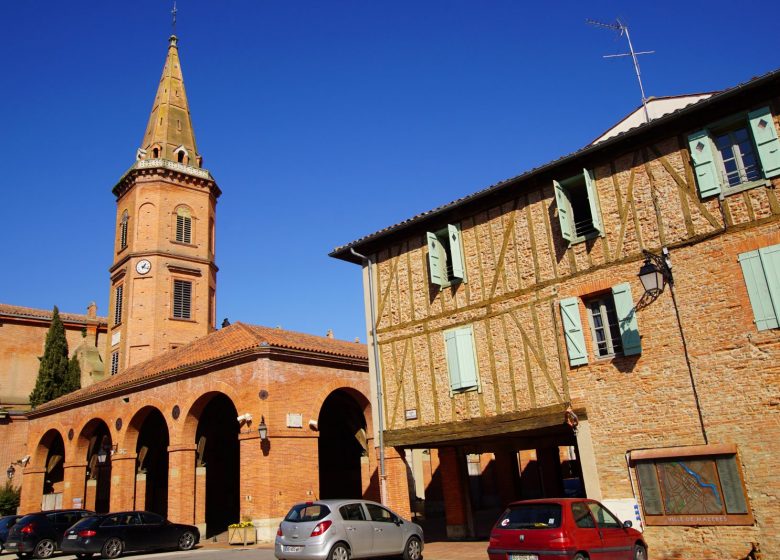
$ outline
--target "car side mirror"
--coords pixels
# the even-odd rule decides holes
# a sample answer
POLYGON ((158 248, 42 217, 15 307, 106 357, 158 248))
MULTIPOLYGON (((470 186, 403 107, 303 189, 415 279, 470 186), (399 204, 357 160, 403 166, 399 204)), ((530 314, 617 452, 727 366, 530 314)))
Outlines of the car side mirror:
POLYGON ((397 526, 401 526, 403 524, 403 520, 402 519, 398 517, 394 517, 393 520, 393 521, 397 526))
POLYGON ((632 527, 632 523, 630 520, 626 520, 625 522, 624 520, 623 527, 626 528, 630 528, 632 527))

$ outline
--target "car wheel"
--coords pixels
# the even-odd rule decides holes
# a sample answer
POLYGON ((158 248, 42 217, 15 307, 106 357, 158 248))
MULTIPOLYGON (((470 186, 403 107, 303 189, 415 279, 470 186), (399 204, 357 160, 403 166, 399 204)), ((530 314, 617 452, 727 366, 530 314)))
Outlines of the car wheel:
POLYGON ((648 560, 647 550, 644 546, 640 544, 635 544, 634 548, 633 560, 648 560))
POLYGON ((115 537, 110 537, 104 544, 102 548, 101 554, 102 558, 106 558, 111 559, 117 558, 121 555, 123 547, 123 543, 120 539, 115 537))
POLYGON ((190 550, 194 547, 196 539, 194 534, 189 531, 185 531, 180 537, 178 541, 178 549, 184 551, 190 550))
POLYGON ((33 557, 37 559, 45 559, 49 558, 53 555, 55 548, 55 543, 50 539, 44 539, 37 543, 33 551, 33 557))
POLYGON ((403 560, 421 560, 422 556, 422 545, 420 540, 416 537, 411 537, 407 542, 404 549, 402 556, 403 560))
POLYGON ((337 543, 330 551, 327 560, 349 560, 350 555, 349 550, 345 544, 341 543, 337 543))

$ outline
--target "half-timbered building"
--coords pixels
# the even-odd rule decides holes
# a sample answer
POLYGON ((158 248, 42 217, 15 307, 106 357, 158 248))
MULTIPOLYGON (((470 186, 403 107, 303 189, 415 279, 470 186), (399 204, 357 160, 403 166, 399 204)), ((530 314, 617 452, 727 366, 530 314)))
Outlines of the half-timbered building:
POLYGON ((373 384, 373 396, 382 398, 385 445, 405 451, 428 493, 442 495, 447 531, 452 538, 484 535, 495 515, 509 500, 548 496, 586 496, 602 500, 644 530, 654 558, 740 558, 759 548, 770 557, 780 555, 780 482, 772 461, 780 436, 780 210, 777 189, 780 184, 780 70, 721 92, 693 97, 647 123, 622 126, 575 153, 335 249, 331 256, 362 265, 368 317, 375 316, 378 363, 370 353, 372 371, 381 373, 381 385, 373 384), (657 289, 643 287, 639 272, 663 281, 657 289))

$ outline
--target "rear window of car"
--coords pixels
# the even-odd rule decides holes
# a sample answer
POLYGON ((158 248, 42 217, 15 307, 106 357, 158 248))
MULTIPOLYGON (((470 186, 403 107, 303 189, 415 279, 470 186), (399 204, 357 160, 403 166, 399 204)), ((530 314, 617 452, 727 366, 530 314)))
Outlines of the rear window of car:
POLYGON ((299 522, 318 521, 330 514, 330 510, 327 506, 320 504, 299 504, 292 507, 285 518, 285 521, 292 522, 299 522))
POLYGON ((547 529, 560 527, 561 523, 562 509, 560 504, 522 504, 520 505, 512 506, 506 510, 498 520, 496 527, 503 529, 547 529))
POLYGON ((71 529, 76 530, 81 530, 89 528, 95 525, 100 519, 96 517, 84 517, 75 524, 71 529))
POLYGON ((17 523, 20 527, 27 524, 31 522, 38 522, 45 521, 46 517, 42 515, 38 514, 29 514, 31 515, 26 515, 19 519, 17 523))

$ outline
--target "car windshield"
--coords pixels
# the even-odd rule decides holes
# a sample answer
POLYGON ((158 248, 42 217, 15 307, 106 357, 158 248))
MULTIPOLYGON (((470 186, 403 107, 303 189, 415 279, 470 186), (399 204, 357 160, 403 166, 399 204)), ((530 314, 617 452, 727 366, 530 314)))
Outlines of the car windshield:
POLYGON ((285 518, 285 521, 292 522, 300 522, 319 521, 331 513, 327 506, 320 504, 299 504, 292 507, 285 518))
POLYGON ((562 511, 560 504, 522 504, 512 506, 504 512, 498 521, 496 527, 503 529, 547 529, 560 527, 562 511))

